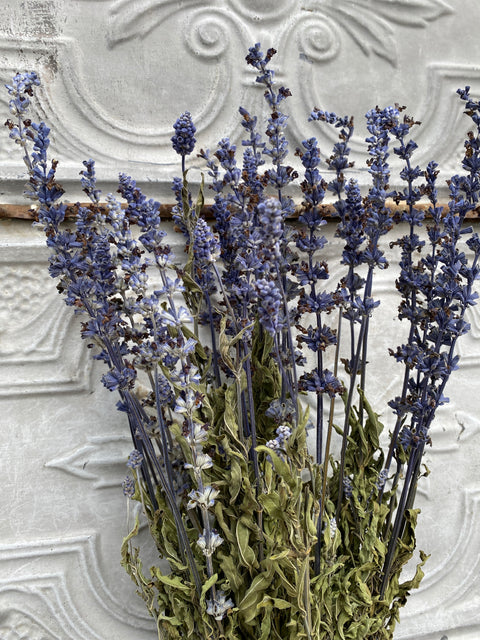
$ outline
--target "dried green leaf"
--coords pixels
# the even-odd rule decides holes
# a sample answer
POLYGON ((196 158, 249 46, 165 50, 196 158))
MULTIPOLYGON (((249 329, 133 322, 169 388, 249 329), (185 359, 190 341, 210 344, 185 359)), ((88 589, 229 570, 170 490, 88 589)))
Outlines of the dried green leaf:
POLYGON ((219 552, 218 554, 219 564, 233 591, 237 593, 241 591, 245 584, 245 574, 235 556, 219 552))
POLYGON ((240 555, 241 561, 247 568, 252 569, 258 568, 258 563, 255 551, 250 546, 250 537, 251 535, 250 522, 243 517, 237 521, 236 530, 236 538, 240 555))
POLYGON ((201 180, 195 206, 196 218, 200 217, 201 212, 203 208, 205 199, 204 198, 204 192, 205 178, 203 172, 201 175, 201 180))
POLYGON ((246 623, 251 623, 258 613, 257 606, 263 599, 267 590, 270 585, 272 580, 272 576, 271 572, 267 571, 256 575, 242 600, 238 605, 239 612, 246 623))
POLYGON ((185 584, 179 576, 169 575, 163 574, 159 567, 152 567, 152 573, 158 581, 172 589, 180 591, 191 596, 193 595, 192 585, 188 584, 185 584))
POLYGON ((278 454, 268 447, 260 445, 255 448, 258 453, 264 453, 271 461, 279 477, 285 481, 293 492, 298 487, 301 480, 298 476, 294 475, 287 462, 281 458, 278 454))

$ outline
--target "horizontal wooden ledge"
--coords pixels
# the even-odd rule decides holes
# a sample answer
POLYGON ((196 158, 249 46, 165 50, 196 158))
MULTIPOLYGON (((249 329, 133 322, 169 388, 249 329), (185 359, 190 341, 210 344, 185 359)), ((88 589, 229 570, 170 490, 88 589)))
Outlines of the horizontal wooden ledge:
MULTIPOLYGON (((0 219, 16 219, 35 220, 35 209, 27 205, 11 204, 0 204, 0 219)), ((67 204, 66 218, 70 219, 74 219, 77 214, 79 206, 88 208, 93 206, 91 203, 74 203, 70 204, 67 204)), ((162 218, 170 218, 172 214, 173 204, 169 205, 160 205, 160 213, 162 218)), ((208 214, 210 207, 203 207, 202 213, 208 216, 208 214)), ((102 202, 100 206, 106 206, 102 202)))
MULTIPOLYGON (((21 219, 33 221, 35 218, 35 214, 34 210, 26 205, 12 204, 0 204, 0 219, 21 219)), ((67 204, 67 210, 66 217, 72 219, 77 215, 79 205, 85 207, 93 206, 89 203, 83 203, 79 204, 67 204)), ((164 204, 160 206, 160 213, 161 217, 167 219, 171 218, 174 204, 164 204)), ((321 204, 323 214, 327 217, 336 218, 336 213, 333 204, 321 204)), ((202 209, 202 215, 207 219, 212 219, 211 205, 205 205, 202 209)), ((467 218, 472 219, 480 219, 480 206, 468 213, 467 218)), ((404 210, 406 206, 398 205, 392 201, 386 203, 393 211, 404 210)), ((416 209, 422 210, 426 210, 431 206, 428 204, 417 204, 416 209)), ((297 206, 297 215, 302 211, 301 206, 297 206)), ((447 207, 448 203, 439 203, 439 206, 447 207)))

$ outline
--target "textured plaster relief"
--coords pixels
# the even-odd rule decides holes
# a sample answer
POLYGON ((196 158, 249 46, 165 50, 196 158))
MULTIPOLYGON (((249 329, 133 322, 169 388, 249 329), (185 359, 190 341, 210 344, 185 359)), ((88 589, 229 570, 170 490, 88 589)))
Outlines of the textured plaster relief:
POLYGON ((62 339, 65 334, 54 322, 56 314, 52 314, 52 303, 58 302, 55 290, 51 291, 43 285, 51 283, 45 283, 45 263, 41 261, 27 265, 19 265, 13 262, 9 263, 3 262, 0 272, 1 288, 1 301, 2 305, 0 314, 1 328, 4 338, 1 345, 2 356, 16 356, 14 360, 22 362, 29 358, 58 358, 58 339, 62 339), (41 331, 34 339, 30 331, 35 331, 35 327, 42 327, 41 331), (19 335, 16 342, 12 342, 12 338, 18 331, 19 335))
POLYGON ((25 0, 20 4, 20 9, 25 25, 24 35, 40 39, 55 37, 58 33, 58 18, 59 4, 53 0, 25 0))
MULTIPOLYGON (((119 163, 139 180, 159 183, 161 199, 171 199, 169 180, 177 170, 176 159, 170 148, 171 126, 181 110, 191 109, 198 131, 199 147, 213 147, 220 136, 228 135, 238 143, 242 131, 237 114, 238 103, 257 113, 265 110, 260 90, 251 92, 256 80, 242 63, 247 47, 260 38, 264 45, 278 48, 279 79, 292 89, 294 96, 288 106, 294 146, 306 136, 319 131, 305 122, 313 106, 331 109, 339 107, 329 102, 338 94, 338 78, 346 78, 342 110, 358 113, 357 102, 350 109, 347 83, 357 77, 344 55, 353 52, 356 62, 375 61, 377 77, 403 63, 411 33, 427 34, 432 25, 452 18, 452 5, 442 0, 351 2, 291 2, 244 3, 232 0, 220 0, 207 6, 198 0, 97 0, 93 2, 74 0, 65 19, 54 13, 62 28, 50 33, 48 46, 44 37, 37 42, 44 55, 38 70, 48 78, 40 98, 42 115, 53 127, 55 153, 62 160, 60 175, 65 181, 75 179, 81 158, 96 157, 101 180, 114 181, 119 163), (95 11, 95 22, 88 19, 89 7, 95 11), (348 71, 338 75, 336 61, 348 71)), ((422 104, 409 103, 409 108, 419 119, 430 120, 431 88, 424 77, 426 90, 414 96, 422 104)), ((364 173, 363 124, 358 117, 359 135, 352 144, 361 178, 364 173)), ((433 112, 432 128, 441 131, 455 109, 444 113, 433 112)), ((369 107, 385 99, 370 92, 365 98, 369 107)), ((458 139, 441 142, 449 158, 458 139)), ((37 12, 45 17, 53 2, 40 4, 37 12)), ((334 141, 321 131, 319 141, 329 145, 334 141)), ((430 159, 438 149, 427 148, 423 154, 430 159)), ((394 74, 405 81, 405 71, 394 74)), ((452 86, 441 87, 442 91, 453 92, 452 86)), ((413 91, 417 93, 420 83, 416 81, 413 91)), ((459 75, 469 78, 469 69, 459 75)))
POLYGON ((0 545, 0 560, 2 564, 2 578, 0 582, 0 611, 4 613, 5 623, 0 616, 0 626, 18 618, 18 613, 23 612, 25 625, 40 629, 50 637, 60 640, 70 639, 75 640, 130 640, 133 634, 140 640, 150 640, 151 623, 148 614, 139 615, 117 598, 118 590, 110 590, 97 568, 102 565, 95 533, 64 539, 51 539, 25 545, 0 545))
MULTIPOLYGON (((480 549, 479 516, 479 489, 465 489, 462 493, 456 484, 450 491, 446 486, 447 497, 436 494, 429 509, 421 503, 423 527, 419 527, 418 548, 425 549, 432 554, 425 567, 426 576, 413 602, 409 603, 405 609, 395 638, 399 640, 421 638, 438 638, 432 632, 436 630, 438 634, 447 629, 457 630, 448 634, 448 638, 470 638, 467 628, 471 625, 480 625, 479 601, 480 587, 478 554, 480 549), (450 542, 443 537, 441 546, 434 542, 435 536, 442 535, 447 525, 447 518, 449 526, 454 530, 449 532, 450 542), (438 508, 441 504, 448 517, 442 518, 438 508), (460 514, 456 513, 460 504, 460 514), (429 522, 431 535, 427 529, 429 522), (466 627, 464 636, 462 630, 466 627)), ((441 466, 432 467, 432 472, 437 474, 442 473, 441 466)))
POLYGON ((86 349, 70 326, 77 328, 77 322, 59 298, 53 282, 48 277, 44 249, 39 247, 14 246, 3 246, 0 256, 0 356, 2 364, 2 376, 0 380, 0 396, 9 396, 13 394, 44 393, 87 390, 89 383, 90 361, 86 349))
POLYGON ((94 436, 88 437, 85 443, 70 451, 63 453, 54 459, 47 461, 44 466, 62 470, 66 473, 81 479, 91 481, 93 489, 112 488, 119 488, 125 476, 125 463, 132 448, 130 435, 122 435, 112 434, 110 435, 94 436))
POLYGON ((125 40, 133 38, 143 38, 159 27, 171 16, 181 11, 188 11, 202 4, 204 0, 185 0, 180 3, 176 0, 140 0, 136 2, 129 0, 110 0, 109 17, 108 44, 113 47, 125 40))
POLYGON ((402 0, 388 1, 378 0, 373 2, 347 0, 322 2, 305 0, 303 9, 311 11, 318 11, 338 20, 357 46, 367 55, 375 54, 395 65, 397 61, 397 47, 394 29, 392 25, 396 23, 412 27, 426 27, 429 21, 437 19, 441 16, 452 12, 451 6, 442 0, 413 0, 402 0))
MULTIPOLYGON (((394 63, 396 59, 396 45, 392 23, 404 24, 410 27, 426 27, 428 22, 452 12, 451 6, 442 0, 401 0, 389 1, 377 0, 372 2, 345 0, 306 0, 300 3, 289 0, 264 0, 261 4, 255 1, 228 0, 230 1, 214 3, 231 9, 237 18, 261 28, 266 21, 269 27, 274 26, 276 33, 281 33, 284 27, 277 24, 304 11, 316 14, 321 18, 330 16, 341 25, 361 50, 368 55, 373 53, 385 58, 394 63)), ((112 29, 110 40, 112 45, 131 37, 143 37, 162 23, 171 12, 173 4, 179 6, 171 0, 144 0, 133 2, 129 0, 118 0, 111 4, 112 29)), ((182 9, 199 4, 199 0, 188 1, 179 5, 182 9)))
POLYGON ((59 637, 52 634, 43 624, 43 623, 32 618, 22 610, 10 609, 0 613, 0 637, 4 640, 54 640, 59 637))
MULTIPOLYGON (((466 598, 474 586, 479 587, 480 552, 480 490, 471 487, 465 488, 458 500, 461 506, 461 521, 457 523, 457 532, 456 541, 447 557, 440 563, 426 576, 423 589, 427 598, 432 605, 436 602, 439 608, 446 607, 453 609, 456 605, 464 606, 466 598), (446 576, 459 576, 463 576, 462 582, 453 579, 449 589, 446 576), (469 553, 465 555, 465 549, 468 549, 469 553)), ((476 616, 480 619, 480 615, 476 616)))
POLYGON ((459 428, 457 441, 462 443, 471 439, 471 438, 480 436, 480 421, 477 416, 471 414, 461 410, 458 410, 455 415, 459 428))

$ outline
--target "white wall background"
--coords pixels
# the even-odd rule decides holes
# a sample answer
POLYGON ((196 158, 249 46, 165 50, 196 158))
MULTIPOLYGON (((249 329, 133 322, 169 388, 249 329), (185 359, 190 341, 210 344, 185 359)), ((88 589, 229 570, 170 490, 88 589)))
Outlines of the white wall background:
MULTIPOLYGON (((14 72, 33 69, 43 78, 36 111, 52 127, 54 155, 61 160, 59 178, 73 201, 82 196, 76 182, 83 158, 93 157, 107 193, 120 170, 132 173, 152 197, 171 203, 170 179, 180 171, 169 145, 174 120, 188 108, 197 124, 199 147, 212 147, 223 135, 240 140, 239 104, 261 115, 266 113, 253 73, 243 60, 249 46, 258 41, 279 51, 274 61, 279 77, 294 93, 288 102, 292 148, 314 133, 328 155, 334 138, 305 122, 313 106, 357 116, 358 133, 352 145, 359 179, 365 180, 362 115, 373 106, 398 102, 423 123, 415 137, 420 146, 416 161, 422 166, 434 158, 449 175, 457 171, 468 123, 454 92, 469 83, 474 96, 480 97, 479 0, 170 0, 3 0, 0 13, 0 80, 8 82, 14 72)), ((119 545, 126 530, 125 503, 120 486, 130 445, 122 415, 115 411, 113 398, 98 382, 99 375, 79 339, 77 323, 60 300, 48 276, 43 238, 27 221, 3 220, 0 227, 0 478, 0 640, 154 640, 156 633, 119 562, 119 545)), ((462 366, 447 392, 453 401, 439 413, 427 462, 433 473, 423 482, 419 503, 423 511, 418 529, 419 547, 432 554, 421 589, 413 595, 395 637, 399 640, 478 640, 480 636, 480 415, 480 314, 471 314, 472 332, 461 344, 462 366)), ((384 304, 375 326, 378 337, 372 358, 378 359, 370 393, 378 412, 392 395, 396 380, 393 362, 384 354, 388 346, 396 346, 395 295, 390 269, 377 282, 384 304)), ((24 167, 6 132, 0 136, 0 203, 22 203, 24 167)), ((4 121, 8 117, 7 92, 0 96, 4 121)))

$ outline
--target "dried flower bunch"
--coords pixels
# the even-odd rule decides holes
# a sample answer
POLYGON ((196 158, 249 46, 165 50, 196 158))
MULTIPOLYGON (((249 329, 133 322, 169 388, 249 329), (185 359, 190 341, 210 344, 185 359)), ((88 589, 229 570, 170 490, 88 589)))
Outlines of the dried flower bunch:
POLYGON ((49 128, 25 117, 38 79, 35 73, 17 74, 7 89, 10 95, 10 137, 22 147, 30 178, 26 195, 37 203, 38 222, 44 228, 51 253, 49 270, 67 304, 84 317, 82 334, 96 359, 105 362, 104 385, 121 396, 117 407, 127 415, 134 447, 127 464, 131 471, 122 485, 128 500, 140 501, 161 561, 145 575, 135 543, 139 519, 122 546, 122 561, 156 622, 159 638, 319 640, 391 640, 400 607, 422 578, 423 552, 414 577, 401 583, 401 570, 414 553, 417 513, 414 504, 423 455, 437 407, 443 403, 446 382, 457 365, 456 340, 470 329, 464 315, 478 295, 472 291, 479 272, 480 239, 463 221, 477 203, 480 186, 480 103, 470 100, 468 88, 458 92, 476 128, 466 141, 461 173, 448 180, 450 201, 445 208, 437 204, 437 166, 433 161, 423 170, 411 163, 417 145, 409 136, 415 123, 396 106, 367 112, 370 188, 362 197, 357 181, 346 178, 354 119, 315 109, 309 120, 338 129, 339 137, 321 175, 318 141, 310 137, 297 152, 303 167, 303 179, 287 163, 286 114, 281 110, 291 91, 276 87, 270 64, 274 49, 264 55, 257 43, 245 58, 257 71, 271 113, 263 136, 258 118, 239 108, 245 135, 242 154, 224 137, 214 153, 201 150, 213 193, 213 228, 202 218, 203 186, 194 203, 187 180, 186 157, 195 150, 195 127, 188 111, 175 122, 172 143, 182 162, 182 176, 173 181, 175 226, 185 235, 186 257, 177 262, 167 242, 158 202, 146 198, 131 177, 120 174, 118 196, 109 195, 101 206, 92 159, 85 162, 81 180, 91 206, 79 206, 73 229, 64 224, 66 207, 56 176, 57 162, 48 163, 49 128), (376 307, 374 274, 388 266, 382 243, 402 222, 406 233, 390 242, 400 250, 399 317, 407 328, 405 342, 389 352, 404 370, 402 387, 386 408, 395 418, 386 451, 380 446, 381 422, 365 396, 370 318, 376 307), (335 233, 343 242, 341 280, 332 283, 323 253, 327 240, 322 234, 327 196, 333 199, 338 224, 335 233), (402 161, 403 191, 390 191, 388 158, 392 148, 402 161), (295 203, 285 192, 298 185, 301 212, 295 219, 295 203), (334 425, 334 406, 343 405, 344 422, 334 425), (334 435, 341 440, 338 460, 330 452, 334 435), (317 407, 310 419, 305 399, 311 394, 317 407), (314 456, 307 449, 307 429, 313 429, 314 456), (402 206, 394 213, 386 201, 391 197, 402 206))

